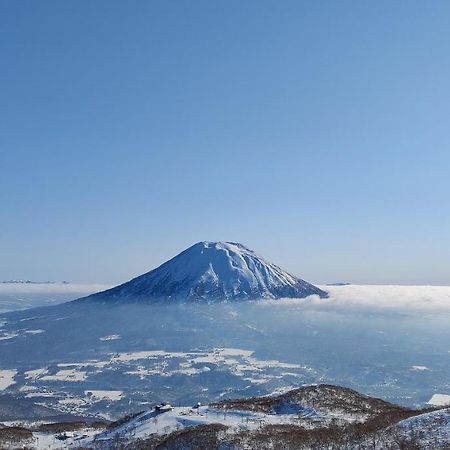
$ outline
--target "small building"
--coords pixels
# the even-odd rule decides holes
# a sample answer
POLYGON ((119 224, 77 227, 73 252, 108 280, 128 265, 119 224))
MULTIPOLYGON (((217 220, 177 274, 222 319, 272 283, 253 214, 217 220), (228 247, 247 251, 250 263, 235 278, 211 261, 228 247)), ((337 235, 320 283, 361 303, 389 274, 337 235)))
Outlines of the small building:
POLYGON ((170 404, 162 402, 162 403, 156 406, 155 407, 155 411, 162 413, 164 412, 168 412, 172 410, 173 408, 170 404))

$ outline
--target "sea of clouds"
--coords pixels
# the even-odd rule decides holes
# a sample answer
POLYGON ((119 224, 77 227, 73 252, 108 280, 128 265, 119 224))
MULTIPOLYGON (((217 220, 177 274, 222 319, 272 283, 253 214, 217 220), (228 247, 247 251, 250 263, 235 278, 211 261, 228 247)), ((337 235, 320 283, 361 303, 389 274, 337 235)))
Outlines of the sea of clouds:
MULTIPOLYGON (((383 312, 424 313, 431 314, 441 312, 450 314, 450 286, 374 285, 346 285, 344 286, 318 286, 329 293, 329 297, 324 299, 314 296, 303 299, 288 299, 276 300, 263 303, 307 310, 338 312, 383 312)), ((59 283, 45 284, 23 283, 0 283, 0 313, 8 310, 21 309, 59 303, 90 295, 90 294, 107 289, 112 286, 101 284, 73 284, 59 283)))
POLYGON ((327 311, 345 312, 350 310, 356 312, 388 312, 434 313, 441 312, 450 313, 450 286, 375 285, 346 285, 344 286, 318 286, 329 293, 329 297, 325 300, 312 296, 299 302, 299 300, 285 299, 279 301, 281 305, 296 305, 304 309, 327 311))
POLYGON ((90 295, 90 294, 107 289, 112 286, 100 284, 83 284, 61 283, 16 283, 4 282, 0 284, 0 313, 9 311, 27 309, 33 307, 52 305, 90 295))

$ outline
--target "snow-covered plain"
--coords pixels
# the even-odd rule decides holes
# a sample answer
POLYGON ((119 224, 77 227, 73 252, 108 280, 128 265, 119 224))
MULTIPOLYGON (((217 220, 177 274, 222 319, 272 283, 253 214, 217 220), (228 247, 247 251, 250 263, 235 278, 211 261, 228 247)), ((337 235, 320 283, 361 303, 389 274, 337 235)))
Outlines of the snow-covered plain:
POLYGON ((88 390, 84 392, 86 396, 91 396, 95 398, 96 399, 102 400, 106 399, 107 400, 116 401, 120 400, 123 396, 123 392, 115 390, 116 391, 106 390, 88 390))
POLYGON ((326 382, 343 385, 404 405, 425 405, 434 394, 450 395, 448 375, 450 371, 450 287, 398 286, 323 286, 331 295, 326 299, 317 298, 241 302, 210 305, 125 305, 121 306, 68 304, 50 308, 4 314, 0 319, 0 370, 16 370, 15 383, 7 386, 5 391, 21 395, 45 393, 38 401, 65 411, 73 408, 79 413, 106 413, 111 417, 116 417, 140 407, 162 400, 185 404, 195 400, 207 402, 230 397, 267 394, 314 382, 326 382), (84 394, 89 390, 123 391, 121 399, 98 398, 84 394), (44 330, 33 334, 32 330, 44 330))
POLYGON ((2 369, 4 370, 0 370, 0 391, 4 390, 8 387, 15 383, 15 382, 14 378, 18 371, 14 370, 2 369))

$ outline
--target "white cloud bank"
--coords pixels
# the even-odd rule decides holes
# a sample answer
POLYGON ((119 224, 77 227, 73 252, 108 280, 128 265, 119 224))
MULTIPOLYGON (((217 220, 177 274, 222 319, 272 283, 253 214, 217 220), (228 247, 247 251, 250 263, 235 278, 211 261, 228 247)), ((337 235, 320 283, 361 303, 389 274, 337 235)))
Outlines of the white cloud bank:
POLYGON ((316 296, 312 296, 302 300, 294 299, 286 299, 267 302, 271 304, 289 305, 293 308, 300 308, 305 310, 345 312, 377 312, 420 313, 420 312, 433 314, 439 312, 450 313, 450 286, 413 286, 391 285, 347 285, 343 286, 318 286, 329 293, 329 298, 321 299, 316 296))
POLYGON ((341 305, 359 307, 357 306, 410 311, 413 310, 423 310, 432 312, 442 310, 450 312, 450 286, 409 286, 387 285, 349 285, 347 286, 328 286, 327 289, 330 294, 330 301, 341 305))
POLYGON ((110 288, 112 286, 100 284, 82 284, 60 283, 0 283, 0 294, 9 295, 16 295, 33 294, 37 295, 72 294, 83 294, 87 295, 110 288))
MULTIPOLYGON (((329 298, 323 299, 313 296, 306 299, 287 299, 272 301, 264 303, 283 305, 310 310, 345 312, 349 310, 356 312, 365 312, 369 311, 378 312, 423 312, 430 313, 443 312, 450 313, 450 286, 415 286, 393 285, 346 285, 342 286, 318 286, 329 293, 329 298)), ((0 312, 11 310, 58 303, 89 295, 109 288, 112 286, 100 284, 65 284, 61 283, 49 284, 34 284, 0 283, 0 312)))
POLYGON ((15 310, 21 310, 33 307, 42 306, 46 306, 80 298, 107 289, 112 286, 97 284, 46 283, 0 283, 0 313, 15 310))

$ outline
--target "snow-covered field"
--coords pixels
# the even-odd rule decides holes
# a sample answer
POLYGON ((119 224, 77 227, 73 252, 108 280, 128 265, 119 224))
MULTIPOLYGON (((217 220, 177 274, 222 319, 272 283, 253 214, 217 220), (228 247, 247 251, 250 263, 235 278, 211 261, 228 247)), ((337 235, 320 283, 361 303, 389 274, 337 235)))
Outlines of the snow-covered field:
POLYGON ((450 405, 450 394, 434 394, 430 400, 429 399, 428 404, 435 406, 445 406, 450 405))
POLYGON ((15 383, 14 378, 17 373, 17 371, 13 369, 9 369, 4 370, 0 370, 0 391, 4 390, 8 387, 15 383))
MULTIPOLYGON (((99 404, 124 400, 122 407, 127 403, 125 397, 130 393, 119 390, 83 389, 83 382, 105 376, 109 377, 121 374, 127 378, 126 385, 129 392, 130 386, 151 384, 157 380, 160 384, 164 379, 170 384, 181 377, 195 378, 200 382, 203 374, 209 376, 210 372, 221 377, 228 374, 234 378, 241 379, 244 384, 267 385, 271 380, 278 381, 286 377, 301 378, 306 373, 312 380, 315 375, 314 370, 306 366, 274 360, 266 360, 255 358, 252 351, 234 348, 216 348, 211 351, 175 352, 160 350, 109 353, 107 359, 78 362, 66 362, 25 371, 21 391, 26 393, 26 397, 52 404, 62 411, 80 414, 84 414, 99 404), (79 389, 75 384, 80 385, 79 389)), ((13 377, 18 373, 13 371, 4 371, 9 377, 9 383, 6 387, 15 382, 13 377)), ((218 393, 219 398, 228 393, 228 387, 224 385, 224 390, 218 393)), ((209 389, 202 386, 203 399, 209 389)), ((195 391, 199 387, 190 388, 195 391)))
POLYGON ((157 401, 168 400, 174 403, 188 403, 197 399, 205 403, 223 398, 264 394, 316 382, 326 382, 343 385, 405 405, 425 405, 435 394, 450 395, 450 287, 402 286, 351 286, 322 286, 331 293, 328 299, 311 298, 204 305, 131 305, 108 307, 108 305, 80 306, 69 305, 5 314, 0 317, 0 369, 5 374, 2 385, 5 392, 32 396, 37 401, 64 411, 104 414, 109 417, 116 417, 157 401), (120 396, 87 395, 88 391, 122 392, 120 396))

